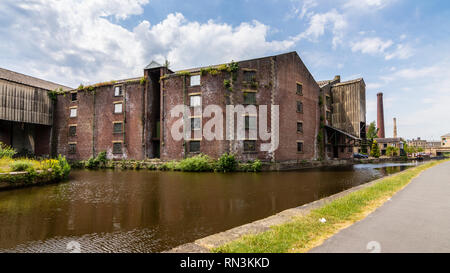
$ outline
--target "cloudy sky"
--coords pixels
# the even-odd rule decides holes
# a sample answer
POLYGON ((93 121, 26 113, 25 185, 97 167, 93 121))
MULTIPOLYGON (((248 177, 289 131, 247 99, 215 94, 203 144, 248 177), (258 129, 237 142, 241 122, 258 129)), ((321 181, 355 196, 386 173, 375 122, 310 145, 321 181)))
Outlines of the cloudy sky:
POLYGON ((382 91, 385 95, 386 136, 392 136, 392 117, 398 117, 399 135, 408 138, 420 137, 437 139, 450 131, 450 0, 425 1, 421 0, 248 0, 242 1, 192 0, 0 0, 0 67, 31 75, 75 87, 79 85, 124 78, 141 76, 143 67, 152 60, 163 62, 168 59, 173 70, 252 58, 297 50, 316 80, 330 79, 339 74, 343 80, 363 77, 367 85, 368 122, 376 119, 376 93, 382 91))

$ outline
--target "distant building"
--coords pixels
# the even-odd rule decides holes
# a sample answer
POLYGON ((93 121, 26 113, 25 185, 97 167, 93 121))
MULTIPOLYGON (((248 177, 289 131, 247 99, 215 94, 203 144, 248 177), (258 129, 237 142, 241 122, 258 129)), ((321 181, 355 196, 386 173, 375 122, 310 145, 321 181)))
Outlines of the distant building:
POLYGON ((447 134, 441 137, 441 146, 444 147, 450 147, 450 134, 447 134))
POLYGON ((395 147, 399 149, 400 154, 403 154, 404 150, 404 141, 400 138, 376 138, 374 139, 378 144, 381 156, 383 156, 387 155, 387 151, 388 147, 395 147))

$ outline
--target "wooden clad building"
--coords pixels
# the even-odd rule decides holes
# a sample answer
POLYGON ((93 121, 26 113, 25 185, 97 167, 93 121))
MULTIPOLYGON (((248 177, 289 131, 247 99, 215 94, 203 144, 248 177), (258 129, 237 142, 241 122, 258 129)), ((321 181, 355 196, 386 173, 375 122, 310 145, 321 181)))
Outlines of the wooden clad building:
POLYGON ((53 105, 52 101, 48 95, 48 91, 57 89, 60 90, 67 90, 71 88, 15 72, 0 68, 0 141, 15 148, 21 155, 35 154, 36 155, 50 155, 51 129, 53 122, 53 105))

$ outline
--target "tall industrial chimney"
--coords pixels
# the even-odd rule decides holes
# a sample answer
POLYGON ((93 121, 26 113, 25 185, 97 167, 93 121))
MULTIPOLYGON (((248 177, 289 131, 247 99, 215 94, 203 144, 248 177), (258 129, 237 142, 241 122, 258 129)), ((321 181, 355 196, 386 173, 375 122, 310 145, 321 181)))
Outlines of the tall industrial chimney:
POLYGON ((397 119, 395 118, 393 119, 394 123, 394 133, 393 137, 396 138, 397 138, 397 119))
POLYGON ((382 94, 381 92, 377 94, 377 125, 379 130, 378 131, 378 138, 385 138, 385 133, 384 116, 383 97, 383 92, 382 94))

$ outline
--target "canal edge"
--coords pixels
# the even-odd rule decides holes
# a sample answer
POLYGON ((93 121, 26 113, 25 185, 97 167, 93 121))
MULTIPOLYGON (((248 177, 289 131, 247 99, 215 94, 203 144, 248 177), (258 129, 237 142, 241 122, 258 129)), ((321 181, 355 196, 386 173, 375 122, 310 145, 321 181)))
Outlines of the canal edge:
POLYGON ((349 189, 313 202, 302 205, 294 208, 288 209, 271 216, 218 233, 196 240, 193 242, 181 245, 164 252, 162 253, 211 253, 212 249, 220 247, 248 235, 256 235, 268 231, 271 227, 292 222, 295 217, 299 217, 307 215, 312 210, 317 209, 337 199, 359 190, 369 187, 387 178, 397 176, 408 170, 405 170, 400 172, 380 178, 358 186, 353 187, 349 189))

